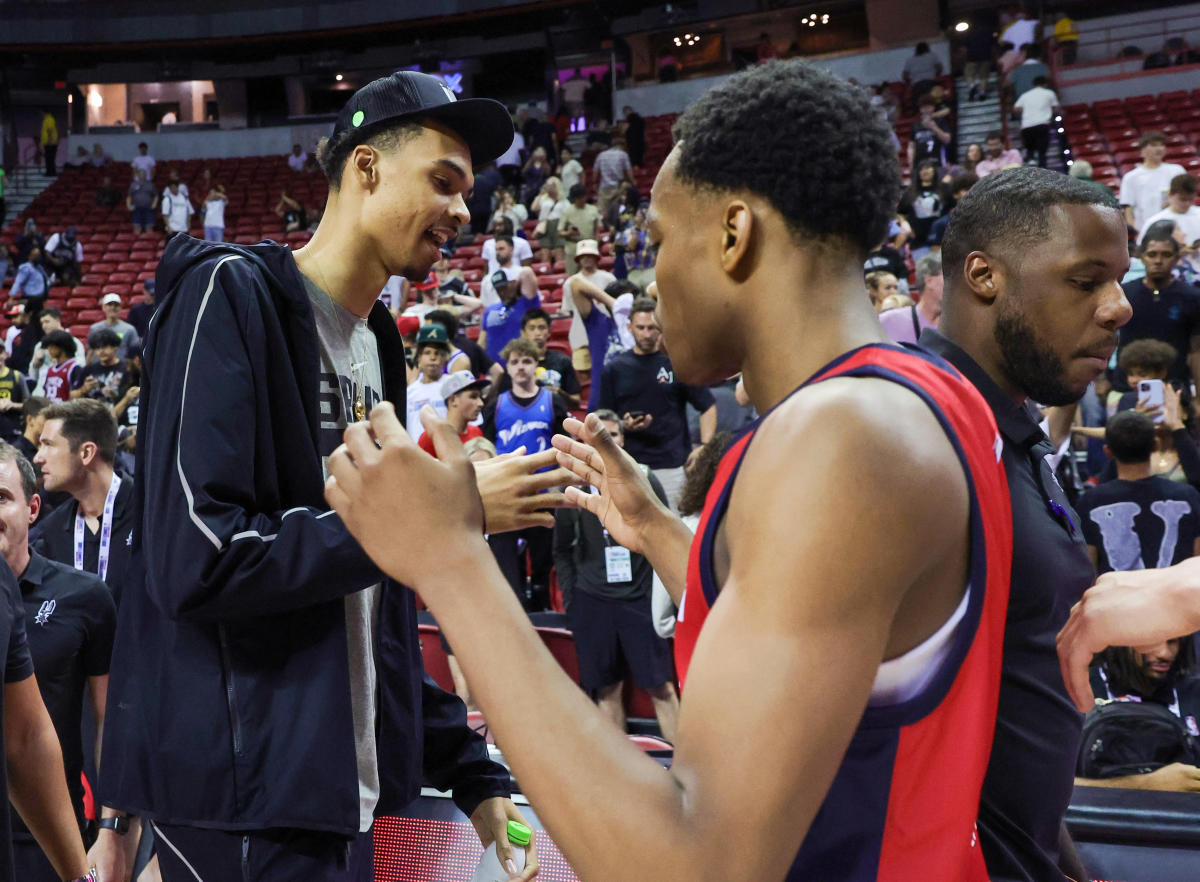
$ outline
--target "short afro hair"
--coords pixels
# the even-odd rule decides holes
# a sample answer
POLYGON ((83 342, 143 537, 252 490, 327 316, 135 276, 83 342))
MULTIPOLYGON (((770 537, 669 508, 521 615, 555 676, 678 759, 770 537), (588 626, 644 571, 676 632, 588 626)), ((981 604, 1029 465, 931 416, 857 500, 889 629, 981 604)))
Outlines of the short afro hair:
POLYGON ((398 122, 394 119, 358 128, 351 128, 321 140, 317 148, 316 160, 327 180, 331 190, 336 191, 340 189, 345 163, 354 149, 361 144, 367 144, 382 152, 394 150, 420 133, 423 127, 419 121, 407 119, 398 122))
POLYGON ((1015 250, 1042 240, 1049 234, 1049 210, 1056 205, 1095 205, 1118 211, 1119 207, 1116 197, 1109 191, 1057 172, 1034 167, 1017 167, 989 174, 972 187, 954 209, 942 240, 942 257, 944 265, 953 268, 946 280, 952 280, 964 263, 967 255, 974 251, 1015 250))
POLYGON ((1133 374, 1140 376, 1166 376, 1177 361, 1178 353, 1175 347, 1164 341, 1151 338, 1141 338, 1130 342, 1119 349, 1118 364, 1121 371, 1128 375, 1133 374))
POLYGON ((868 91, 799 60, 773 60, 735 75, 708 92, 679 117, 672 131, 678 146, 677 176, 685 185, 722 192, 751 192, 767 201, 781 214, 796 237, 828 242, 840 240, 864 256, 885 237, 900 195, 901 176, 889 126, 870 105, 868 91))

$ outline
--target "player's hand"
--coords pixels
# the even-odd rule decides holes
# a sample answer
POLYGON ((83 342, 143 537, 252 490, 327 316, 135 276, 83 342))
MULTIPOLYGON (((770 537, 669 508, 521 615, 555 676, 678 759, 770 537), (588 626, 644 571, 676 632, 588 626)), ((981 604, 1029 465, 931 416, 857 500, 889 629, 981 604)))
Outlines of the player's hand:
POLYGON ((397 418, 393 406, 386 401, 374 407, 367 422, 354 422, 344 432, 344 441, 329 458, 325 497, 369 556, 390 577, 413 586, 443 565, 445 553, 450 549, 466 548, 472 540, 482 541, 484 511, 473 469, 453 428, 427 407, 420 412, 425 428, 433 441, 438 458, 429 457, 420 449, 397 418), (396 543, 396 534, 406 539, 396 543))
POLYGON ((1200 558, 1193 558, 1170 568, 1115 572, 1103 574, 1073 608, 1068 621, 1057 637, 1057 647, 1064 681, 1075 704, 1084 713, 1094 704, 1088 669, 1095 654, 1110 646, 1145 646, 1181 636, 1189 593, 1194 595, 1200 583, 1200 558))
POLYGON ((92 392, 98 385, 98 381, 95 376, 89 376, 83 381, 82 388, 84 392, 92 392))
MULTIPOLYGON (((1153 421, 1158 422, 1159 416, 1163 414, 1164 410, 1163 406, 1150 404, 1148 398, 1139 398, 1133 409, 1137 412, 1146 416, 1153 421)), ((1164 401, 1165 399, 1165 390, 1164 392, 1164 401)))
POLYGON ((623 428, 628 432, 644 431, 648 429, 653 421, 653 416, 649 413, 644 413, 640 414, 636 417, 629 413, 625 413, 622 417, 623 428))
POLYGON ((1172 763, 1144 775, 1140 776, 1139 789, 1144 789, 1177 792, 1200 792, 1200 769, 1192 765, 1181 763, 1172 763))
POLYGON ((123 397, 125 400, 130 401, 136 400, 140 394, 140 386, 130 386, 127 390, 123 397))
POLYGON ((1179 393, 1172 384, 1164 382, 1164 402, 1163 411, 1164 415, 1162 425, 1172 432, 1184 428, 1179 393))
MULTIPOLYGON (((87 853, 88 865, 96 868, 98 882, 130 882, 131 869, 126 860, 123 838, 110 831, 100 830, 96 841, 87 853)), ((132 831, 126 835, 132 835, 132 831)))
POLYGON ((509 798, 493 797, 480 802, 470 817, 482 844, 486 850, 494 840, 497 844, 497 855, 501 863, 508 871, 513 882, 528 882, 538 875, 538 862, 535 845, 537 836, 532 837, 525 851, 526 859, 524 869, 518 876, 515 872, 515 864, 511 864, 513 846, 508 841, 507 824, 511 820, 530 826, 515 804, 509 798))
POLYGON ((571 418, 564 421, 564 429, 580 440, 556 434, 552 442, 558 453, 558 462, 571 471, 576 478, 600 491, 594 494, 576 487, 567 487, 566 498, 570 503, 599 517, 615 542, 637 553, 645 553, 645 533, 655 519, 668 513, 656 496, 642 468, 616 443, 595 414, 589 414, 584 422, 571 418))
POLYGON ((475 463, 476 484, 484 505, 486 532, 491 533, 509 532, 533 526, 554 527, 553 509, 567 507, 567 502, 560 488, 574 481, 573 475, 564 468, 556 467, 556 451, 550 449, 529 455, 522 455, 524 447, 517 452, 475 463), (555 467, 543 472, 538 470, 555 467))

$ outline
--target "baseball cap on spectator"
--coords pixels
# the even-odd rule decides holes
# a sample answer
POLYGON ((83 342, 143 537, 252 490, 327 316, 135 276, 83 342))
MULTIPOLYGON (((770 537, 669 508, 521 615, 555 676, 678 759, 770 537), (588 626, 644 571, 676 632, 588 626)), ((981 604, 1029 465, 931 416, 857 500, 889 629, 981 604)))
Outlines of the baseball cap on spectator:
POLYGON ((397 320, 396 324, 401 336, 407 338, 412 336, 417 333, 421 326, 421 319, 417 316, 400 316, 397 320))
POLYGON ((120 295, 114 292, 104 294, 100 301, 101 306, 111 303, 121 304, 122 302, 120 295))
POLYGON ((441 385, 440 392, 443 400, 447 400, 457 393, 469 389, 482 389, 489 385, 489 381, 485 379, 478 379, 468 370, 460 370, 446 376, 441 385))
POLYGON ((143 286, 146 292, 154 295, 156 288, 156 282, 154 278, 148 278, 143 281, 143 286))
POLYGON ((422 326, 417 333, 416 344, 418 348, 424 345, 436 345, 444 348, 448 351, 450 349, 448 337, 445 328, 438 324, 430 323, 422 326))
POLYGON ((490 278, 493 287, 498 289, 513 282, 503 270, 498 270, 492 274, 490 278))
POLYGON ((597 241, 594 239, 583 239, 578 242, 575 253, 576 258, 589 255, 599 258, 600 254, 597 241))
POLYGON ((428 290, 437 288, 439 283, 435 274, 431 273, 422 281, 413 284, 414 288, 419 291, 428 290))
POLYGON ((23 314, 25 310, 24 304, 18 303, 16 304, 12 304, 8 309, 6 314, 9 316, 15 316, 23 314))
POLYGON ((424 118, 435 120, 455 132, 467 143, 473 164, 481 165, 497 158, 507 151, 513 142, 514 130, 512 119, 504 105, 491 99, 479 98, 457 100, 453 92, 439 79, 427 74, 413 71, 398 71, 375 80, 354 93, 338 115, 333 134, 335 138, 344 132, 386 122, 424 118))

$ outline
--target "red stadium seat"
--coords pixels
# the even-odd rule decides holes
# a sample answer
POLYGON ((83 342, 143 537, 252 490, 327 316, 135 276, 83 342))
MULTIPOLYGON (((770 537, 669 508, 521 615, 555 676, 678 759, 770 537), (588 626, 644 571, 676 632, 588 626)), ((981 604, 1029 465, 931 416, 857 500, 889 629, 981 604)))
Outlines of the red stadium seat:
POLYGON ((578 661, 572 632, 566 629, 546 626, 539 626, 535 629, 547 648, 573 681, 578 684, 580 680, 578 661))

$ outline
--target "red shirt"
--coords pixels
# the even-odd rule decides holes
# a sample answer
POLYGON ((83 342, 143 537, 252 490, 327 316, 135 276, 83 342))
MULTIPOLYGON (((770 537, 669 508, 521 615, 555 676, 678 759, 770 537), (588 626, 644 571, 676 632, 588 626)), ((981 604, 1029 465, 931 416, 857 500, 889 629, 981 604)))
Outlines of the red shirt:
MULTIPOLYGON (((483 433, 479 427, 474 425, 468 425, 465 432, 459 434, 459 441, 465 444, 468 440, 478 437, 483 437, 483 433)), ((418 440, 418 446, 427 453, 436 458, 434 447, 432 440, 427 433, 423 433, 418 440)))

